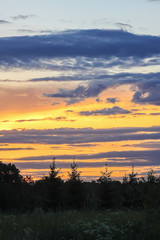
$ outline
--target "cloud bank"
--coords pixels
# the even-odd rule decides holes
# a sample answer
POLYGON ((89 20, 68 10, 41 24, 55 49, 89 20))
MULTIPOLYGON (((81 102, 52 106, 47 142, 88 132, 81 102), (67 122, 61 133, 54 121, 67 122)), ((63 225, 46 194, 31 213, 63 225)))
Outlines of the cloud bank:
POLYGON ((75 128, 68 128, 50 129, 38 130, 34 129, 28 130, 24 129, 20 130, 4 130, 0 131, 0 144, 10 143, 27 144, 47 144, 51 145, 58 144, 83 144, 103 142, 116 142, 125 141, 132 140, 130 141, 141 140, 160 140, 160 129, 159 125, 154 127, 148 127, 144 128, 140 127, 126 128, 101 129, 83 128, 73 129, 75 128))
POLYGON ((77 30, 60 32, 50 35, 28 36, 14 37, 0 38, 0 64, 7 65, 23 66, 23 62, 28 63, 32 60, 32 61, 36 60, 56 58, 75 58, 79 57, 94 58, 99 58, 110 59, 116 57, 121 59, 126 58, 142 59, 159 55, 160 51, 159 44, 160 46, 160 37, 156 36, 144 35, 138 35, 123 31, 124 30, 101 30, 96 29, 92 30, 77 30))

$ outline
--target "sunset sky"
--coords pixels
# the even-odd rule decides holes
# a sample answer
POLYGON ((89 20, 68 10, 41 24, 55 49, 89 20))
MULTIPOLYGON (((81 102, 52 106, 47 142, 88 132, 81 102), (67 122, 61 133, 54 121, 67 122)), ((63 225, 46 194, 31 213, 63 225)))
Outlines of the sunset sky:
POLYGON ((71 163, 75 158, 79 165, 79 169, 84 180, 98 179, 106 163, 113 172, 113 177, 118 179, 131 172, 131 166, 134 165, 138 176, 145 176, 151 168, 158 174, 160 173, 160 28, 160 1, 156 0, 67 0, 13 0, 15 1, 5 0, 0 5, 0 133, 0 160, 7 163, 12 162, 20 169, 22 175, 32 175, 35 180, 48 174, 50 164, 55 156, 57 168, 61 168, 60 174, 65 180, 71 163))

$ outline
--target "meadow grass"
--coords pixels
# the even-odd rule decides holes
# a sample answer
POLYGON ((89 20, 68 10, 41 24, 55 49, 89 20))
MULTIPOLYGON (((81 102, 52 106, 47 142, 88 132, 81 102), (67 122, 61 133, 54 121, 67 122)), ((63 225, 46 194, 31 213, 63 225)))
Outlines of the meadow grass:
POLYGON ((115 211, 108 210, 102 211, 60 211, 55 213, 51 212, 44 213, 41 209, 36 209, 33 213, 29 213, 21 214, 23 213, 12 214, 0 213, 0 239, 5 240, 67 240, 147 240, 149 239, 156 240, 160 239, 160 211, 156 210, 134 211, 135 210, 115 211))

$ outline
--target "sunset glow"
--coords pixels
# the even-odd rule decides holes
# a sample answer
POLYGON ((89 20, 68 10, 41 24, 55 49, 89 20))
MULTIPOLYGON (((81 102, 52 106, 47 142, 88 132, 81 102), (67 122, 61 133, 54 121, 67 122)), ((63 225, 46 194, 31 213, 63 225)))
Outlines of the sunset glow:
POLYGON ((137 1, 115 0, 111 2, 106 0, 101 2, 87 0, 77 1, 53 1, 48 1, 48 4, 37 0, 33 3, 29 0, 25 4, 15 0, 15 7, 7 11, 8 0, 2 6, 0 48, 0 148, 1 155, 0 161, 15 163, 23 175, 32 175, 34 179, 38 179, 48 174, 50 164, 55 156, 57 168, 61 168, 61 175, 65 180, 73 159, 77 161, 83 179, 88 180, 96 179, 107 163, 114 178, 120 179, 131 171, 131 166, 134 165, 139 176, 145 176, 151 167, 158 175, 160 170, 160 73, 159 69, 160 59, 160 45, 159 28, 156 23, 160 20, 159 12, 160 2, 143 0, 137 1), (154 16, 150 22, 144 10, 141 17, 143 7, 154 16))

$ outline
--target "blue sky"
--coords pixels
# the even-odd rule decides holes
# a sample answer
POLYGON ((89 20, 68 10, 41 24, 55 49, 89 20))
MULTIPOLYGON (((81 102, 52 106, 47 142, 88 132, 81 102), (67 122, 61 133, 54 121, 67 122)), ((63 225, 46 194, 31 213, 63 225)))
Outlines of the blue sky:
POLYGON ((146 34, 159 35, 159 30, 160 14, 159 16, 160 1, 138 0, 99 0, 101 1, 93 0, 70 0, 66 1, 64 0, 54 1, 50 0, 46 1, 40 0, 32 0, 27 1, 23 0, 22 1, 18 0, 12 1, 6 0, 1 3, 1 12, 0 10, 1 19, 10 22, 10 24, 1 25, 1 36, 10 35, 14 35, 31 34, 31 31, 47 31, 69 29, 84 29, 93 28, 118 29, 122 28, 129 31, 140 34, 146 34), (20 30, 30 30, 30 32, 24 31, 24 32, 20 30))

